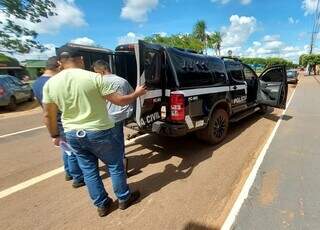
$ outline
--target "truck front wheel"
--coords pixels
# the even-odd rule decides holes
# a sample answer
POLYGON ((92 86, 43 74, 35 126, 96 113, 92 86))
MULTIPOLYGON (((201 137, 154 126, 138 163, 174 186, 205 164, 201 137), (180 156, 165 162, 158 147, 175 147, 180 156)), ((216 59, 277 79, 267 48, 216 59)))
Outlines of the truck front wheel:
POLYGON ((229 125, 229 116, 227 112, 223 109, 216 109, 213 113, 206 128, 202 130, 199 130, 197 133, 198 138, 207 142, 211 144, 217 144, 224 140, 227 134, 229 125))

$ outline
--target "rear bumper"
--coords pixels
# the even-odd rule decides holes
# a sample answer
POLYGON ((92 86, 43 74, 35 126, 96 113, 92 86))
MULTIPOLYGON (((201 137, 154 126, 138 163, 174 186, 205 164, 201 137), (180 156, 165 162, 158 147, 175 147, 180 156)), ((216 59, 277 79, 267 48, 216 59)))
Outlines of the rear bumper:
POLYGON ((185 124, 177 124, 169 123, 161 121, 157 121, 152 124, 152 132, 161 135, 175 137, 183 136, 187 134, 188 132, 188 130, 185 124))
POLYGON ((292 84, 296 84, 298 81, 298 79, 294 78, 292 79, 287 79, 287 83, 292 84))

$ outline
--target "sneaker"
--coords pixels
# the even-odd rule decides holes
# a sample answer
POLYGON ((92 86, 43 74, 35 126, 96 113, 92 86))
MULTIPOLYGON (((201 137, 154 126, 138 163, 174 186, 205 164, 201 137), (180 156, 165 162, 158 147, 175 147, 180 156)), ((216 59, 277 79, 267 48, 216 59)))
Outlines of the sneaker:
POLYGON ((65 180, 68 181, 72 180, 74 178, 68 174, 65 174, 65 180))
POLYGON ((121 202, 119 202, 119 209, 124 210, 126 209, 139 199, 140 195, 140 192, 139 191, 136 191, 132 192, 129 198, 128 199, 128 200, 121 202))
POLYGON ((79 188, 83 186, 85 186, 85 182, 84 181, 76 182, 75 181, 72 183, 72 187, 75 188, 79 188))
POLYGON ((111 198, 108 203, 107 202, 106 206, 102 207, 98 207, 97 210, 99 216, 102 217, 103 217, 109 214, 111 206, 113 202, 113 201, 111 198))

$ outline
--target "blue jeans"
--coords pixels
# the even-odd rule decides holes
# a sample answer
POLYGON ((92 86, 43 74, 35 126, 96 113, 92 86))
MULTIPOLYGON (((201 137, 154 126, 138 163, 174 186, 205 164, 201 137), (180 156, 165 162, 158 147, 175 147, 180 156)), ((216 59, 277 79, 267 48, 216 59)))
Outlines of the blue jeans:
POLYGON ((121 150, 121 155, 122 153, 124 159, 125 155, 125 151, 124 138, 124 133, 123 128, 124 124, 121 120, 120 122, 115 123, 114 129, 113 127, 111 130, 115 136, 116 136, 118 141, 120 142, 120 146, 122 147, 121 150))
POLYGON ((124 169, 121 143, 111 130, 93 131, 82 130, 80 131, 74 131, 66 132, 67 143, 71 146, 78 159, 79 165, 84 175, 84 180, 87 186, 91 198, 95 206, 102 207, 108 203, 110 198, 105 190, 102 180, 99 173, 98 164, 98 158, 107 165, 112 182, 114 192, 119 200, 120 202, 125 201, 130 197, 130 191, 126 179, 126 173, 124 169))
POLYGON ((70 156, 68 156, 66 152, 64 152, 61 148, 61 151, 64 167, 65 172, 67 175, 72 177, 74 182, 79 183, 77 182, 81 182, 84 180, 83 175, 78 163, 76 156, 73 154, 70 156))
MULTIPOLYGON (((75 155, 73 154, 69 156, 62 148, 61 149, 60 147, 62 156, 64 167, 65 172, 67 175, 72 177, 74 182, 78 183, 83 181, 84 180, 82 171, 81 170, 77 159, 75 155)), ((62 140, 65 140, 65 136, 64 133, 60 133, 60 136, 62 140)))

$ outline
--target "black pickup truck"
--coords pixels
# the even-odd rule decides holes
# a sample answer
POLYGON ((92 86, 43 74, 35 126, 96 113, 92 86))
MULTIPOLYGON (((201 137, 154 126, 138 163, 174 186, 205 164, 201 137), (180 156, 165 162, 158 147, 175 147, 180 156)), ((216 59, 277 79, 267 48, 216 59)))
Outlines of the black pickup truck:
POLYGON ((104 58, 100 53, 99 57, 109 62, 114 73, 128 80, 133 88, 144 83, 148 88, 148 93, 136 100, 136 112, 133 118, 140 131, 175 137, 184 135, 191 132, 195 132, 199 138, 213 144, 221 142, 227 135, 229 123, 237 121, 257 111, 265 112, 268 106, 285 109, 288 86, 285 66, 274 66, 267 69, 259 76, 247 65, 236 59, 208 56, 184 50, 139 41, 138 44, 118 46, 114 52, 107 51, 104 58))

